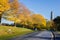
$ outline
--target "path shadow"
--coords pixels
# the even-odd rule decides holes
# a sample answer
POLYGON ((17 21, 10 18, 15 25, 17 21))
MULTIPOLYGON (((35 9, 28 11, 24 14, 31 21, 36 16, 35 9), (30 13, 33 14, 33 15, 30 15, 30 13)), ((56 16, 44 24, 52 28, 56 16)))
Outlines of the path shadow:
POLYGON ((30 36, 28 37, 24 37, 27 38, 35 38, 46 39, 54 39, 51 37, 44 37, 34 36, 30 36))

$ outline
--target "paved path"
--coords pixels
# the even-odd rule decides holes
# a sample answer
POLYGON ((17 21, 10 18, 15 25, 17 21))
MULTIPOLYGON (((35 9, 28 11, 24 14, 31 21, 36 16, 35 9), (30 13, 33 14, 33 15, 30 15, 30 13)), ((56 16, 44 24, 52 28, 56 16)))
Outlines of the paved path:
POLYGON ((55 36, 55 40, 60 40, 60 33, 56 32, 54 32, 55 36))
POLYGON ((27 37, 23 39, 20 40, 53 40, 53 37, 51 32, 47 31, 41 31, 43 32, 39 32, 38 34, 33 35, 29 37, 27 37))
POLYGON ((13 38, 10 40, 53 40, 53 36, 52 32, 48 31, 40 31, 42 32, 37 32, 27 35, 20 37, 13 38))

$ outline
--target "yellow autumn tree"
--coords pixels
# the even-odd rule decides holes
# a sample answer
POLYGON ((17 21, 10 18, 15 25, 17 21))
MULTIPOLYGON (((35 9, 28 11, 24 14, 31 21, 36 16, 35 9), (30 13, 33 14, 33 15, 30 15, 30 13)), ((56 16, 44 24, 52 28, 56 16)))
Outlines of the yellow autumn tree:
POLYGON ((19 8, 20 5, 19 4, 18 0, 11 0, 9 2, 10 3, 10 7, 12 8, 10 10, 11 10, 11 13, 10 14, 11 14, 11 16, 14 16, 9 19, 14 21, 15 23, 17 22, 20 20, 18 19, 18 15, 20 15, 18 14, 19 8), (12 15, 13 14, 13 15, 12 15))
POLYGON ((20 8, 18 9, 20 9, 20 13, 18 18, 20 19, 20 23, 24 25, 29 25, 31 21, 31 17, 30 16, 31 14, 28 8, 27 8, 22 4, 20 4, 20 8))
POLYGON ((10 1, 8 0, 0 0, 0 11, 2 11, 2 12, 10 9, 10 6, 8 2, 10 1))
POLYGON ((9 2, 6 2, 10 5, 10 9, 4 12, 3 17, 4 18, 11 21, 15 21, 13 22, 15 23, 19 22, 18 16, 19 14, 18 13, 19 9, 19 5, 18 0, 9 0, 9 2))
POLYGON ((19 15, 20 23, 21 24, 26 25, 25 28, 27 25, 27 28, 32 28, 32 20, 31 16, 23 15, 25 14, 21 14, 19 15))
POLYGON ((3 11, 6 11, 10 9, 10 6, 8 2, 10 1, 8 0, 0 0, 0 21, 1 23, 1 18, 3 13, 5 12, 3 11))
POLYGON ((42 15, 38 14, 33 14, 32 17, 34 26, 35 24, 37 28, 40 28, 41 26, 45 27, 46 25, 46 21, 44 17, 42 15))
POLYGON ((29 13, 29 11, 26 7, 19 4, 18 1, 19 0, 10 0, 9 3, 10 5, 10 9, 7 11, 5 11, 4 16, 5 14, 4 18, 8 20, 14 21, 15 23, 20 22, 23 24, 27 24, 27 18, 25 17, 28 17, 29 13), (23 10, 22 8, 22 15, 21 13, 20 9, 21 11, 20 7, 22 6, 23 10), (13 15, 12 16, 12 14, 13 14, 13 15))

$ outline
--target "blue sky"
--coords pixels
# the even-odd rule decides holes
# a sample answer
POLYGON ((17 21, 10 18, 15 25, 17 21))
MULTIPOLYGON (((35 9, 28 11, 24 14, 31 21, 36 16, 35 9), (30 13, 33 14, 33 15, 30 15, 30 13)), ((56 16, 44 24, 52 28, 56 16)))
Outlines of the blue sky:
POLYGON ((50 19, 50 12, 53 11, 54 17, 59 16, 60 16, 60 0, 19 0, 19 2, 24 4, 28 9, 36 13, 43 15, 46 19, 50 19))

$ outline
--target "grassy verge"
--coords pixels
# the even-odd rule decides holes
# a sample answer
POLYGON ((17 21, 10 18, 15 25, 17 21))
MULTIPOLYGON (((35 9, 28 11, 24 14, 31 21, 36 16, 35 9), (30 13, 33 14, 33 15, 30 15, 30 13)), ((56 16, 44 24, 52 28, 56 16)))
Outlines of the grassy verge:
POLYGON ((20 28, 14 27, 4 26, 0 26, 0 40, 7 40, 11 38, 19 35, 23 35, 29 33, 34 31, 24 28, 20 28), (9 30, 10 28, 10 32, 9 30))

